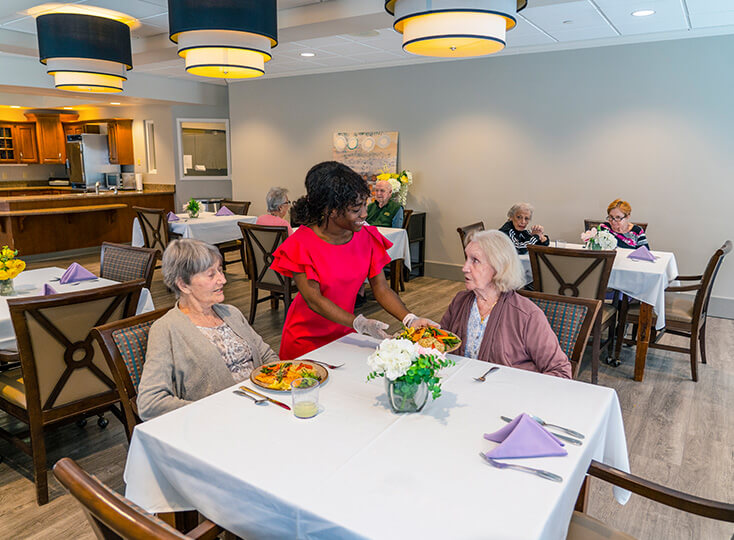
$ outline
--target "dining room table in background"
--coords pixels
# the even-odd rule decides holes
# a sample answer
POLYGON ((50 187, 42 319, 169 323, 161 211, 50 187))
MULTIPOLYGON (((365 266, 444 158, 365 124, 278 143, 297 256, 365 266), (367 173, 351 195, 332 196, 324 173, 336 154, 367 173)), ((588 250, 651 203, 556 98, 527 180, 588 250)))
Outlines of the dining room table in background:
MULTIPOLYGON (((592 458, 629 472, 628 454, 618 394, 613 389, 502 366, 482 383, 473 379, 486 371, 487 363, 452 355, 458 365, 442 371, 442 395, 417 414, 395 414, 390 410, 383 379, 367 381, 367 359, 379 342, 370 337, 351 334, 308 354, 307 358, 345 366, 332 370, 319 395, 319 415, 304 421, 278 406, 257 404, 234 393, 235 386, 135 427, 124 475, 127 497, 150 513, 194 510, 241 537, 262 539, 289 538, 494 538, 526 540, 564 538, 585 474, 592 458), (517 471, 490 467, 477 454, 494 446, 482 436, 504 427, 503 415, 513 417, 524 412, 536 414, 547 420, 579 431, 585 435, 582 446, 567 445, 567 456, 509 460, 505 461, 548 470, 563 477, 560 483, 517 471)), ((630 493, 615 488, 615 497, 624 504, 630 493)), ((264 391, 282 401, 290 401, 290 394, 264 391)))
MULTIPOLYGON (((169 221, 169 231, 185 238, 193 238, 214 245, 241 239, 241 232, 237 224, 239 222, 253 223, 257 222, 257 216, 244 216, 239 214, 218 216, 213 212, 200 212, 198 217, 190 219, 186 213, 176 214, 179 219, 178 221, 169 221)), ((132 245, 136 247, 142 247, 144 243, 143 235, 137 218, 133 220, 132 239, 132 245)))
MULTIPOLYGON (((93 280, 86 280, 70 283, 60 284, 59 279, 65 272, 65 268, 51 267, 46 267, 22 271, 14 280, 14 286, 16 293, 12 298, 38 296, 43 294, 44 284, 48 284, 59 294, 99 288, 116 284, 119 282, 103 278, 97 278, 93 280)), ((7 302, 8 297, 0 296, 0 350, 17 351, 16 337, 7 302)), ((147 313, 155 309, 150 291, 146 288, 142 288, 135 314, 147 313)))
MULTIPOLYGON (((665 327, 665 290, 678 275, 678 269, 674 253, 661 251, 651 251, 655 261, 634 260, 628 257, 632 250, 617 249, 607 288, 617 290, 640 302, 639 328, 637 335, 634 380, 640 382, 643 378, 654 313, 656 317, 655 326, 658 331, 665 327)), ((526 282, 531 283, 533 279, 529 255, 524 253, 520 258, 525 274, 526 282)), ((564 244, 567 249, 580 249, 584 247, 579 244, 564 244)))

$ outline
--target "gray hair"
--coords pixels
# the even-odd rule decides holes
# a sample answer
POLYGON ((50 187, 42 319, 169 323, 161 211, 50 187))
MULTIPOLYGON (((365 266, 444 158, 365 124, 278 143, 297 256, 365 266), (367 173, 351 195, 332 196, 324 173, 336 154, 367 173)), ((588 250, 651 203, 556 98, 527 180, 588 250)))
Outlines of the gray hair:
POLYGON ((162 275, 165 284, 179 299, 181 292, 177 284, 178 277, 188 285, 194 275, 206 270, 216 263, 222 261, 222 256, 217 248, 204 242, 193 239, 178 239, 170 242, 164 252, 162 259, 162 275))
POLYGON ((272 187, 268 192, 266 196, 267 210, 269 212, 273 212, 278 210, 281 206, 287 202, 287 196, 288 190, 284 188, 278 187, 272 187))
POLYGON ((511 220, 518 212, 522 211, 526 211, 530 212, 531 219, 534 211, 534 207, 530 204, 525 202, 518 202, 509 209, 507 213, 507 217, 511 220))
POLYGON ((472 237, 471 242, 476 243, 487 258, 488 262, 496 271, 492 281, 501 293, 522 288, 525 284, 524 273, 518 254, 514 245, 507 235, 497 230, 488 230, 475 233, 472 237))

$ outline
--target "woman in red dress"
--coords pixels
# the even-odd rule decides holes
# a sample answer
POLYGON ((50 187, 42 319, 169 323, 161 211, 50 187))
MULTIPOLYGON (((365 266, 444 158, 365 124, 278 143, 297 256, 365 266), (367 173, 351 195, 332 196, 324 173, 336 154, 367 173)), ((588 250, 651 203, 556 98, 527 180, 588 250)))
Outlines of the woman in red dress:
POLYGON ((377 228, 366 224, 366 202, 370 193, 367 183, 356 173, 345 165, 334 161, 316 164, 307 174, 305 183, 307 194, 295 202, 292 212, 296 221, 303 224, 276 250, 271 268, 285 276, 292 277, 299 291, 289 309, 284 325, 280 350, 280 359, 293 359, 354 331, 380 338, 390 337, 383 331, 389 326, 381 321, 354 315, 356 295, 365 279, 369 279, 375 299, 384 309, 408 326, 438 325, 434 322, 410 313, 399 297, 388 285, 382 270, 391 260, 386 250, 393 245, 378 232, 377 228))

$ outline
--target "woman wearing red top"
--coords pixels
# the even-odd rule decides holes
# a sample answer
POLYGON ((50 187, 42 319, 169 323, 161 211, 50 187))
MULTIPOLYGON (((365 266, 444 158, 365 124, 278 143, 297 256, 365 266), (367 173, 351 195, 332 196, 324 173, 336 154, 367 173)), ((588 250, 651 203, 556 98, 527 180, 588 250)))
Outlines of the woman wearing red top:
POLYGON ((388 337, 384 330, 389 326, 381 321, 353 315, 356 296, 362 283, 368 278, 376 300, 384 309, 408 326, 438 325, 433 322, 410 313, 399 297, 388 285, 382 270, 391 260, 386 250, 393 245, 373 227, 366 225, 366 202, 370 193, 367 183, 356 173, 345 165, 334 161, 316 164, 307 174, 305 183, 307 194, 295 203, 292 210, 295 220, 303 225, 276 250, 271 268, 285 276, 292 277, 299 291, 289 309, 284 325, 279 356, 283 359, 293 359, 354 331, 380 338, 388 337))

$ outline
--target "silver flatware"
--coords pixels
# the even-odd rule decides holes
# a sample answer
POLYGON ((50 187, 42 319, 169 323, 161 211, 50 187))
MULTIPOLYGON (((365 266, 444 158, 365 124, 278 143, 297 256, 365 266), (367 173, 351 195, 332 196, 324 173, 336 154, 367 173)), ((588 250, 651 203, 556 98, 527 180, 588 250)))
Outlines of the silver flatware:
POLYGON ((479 454, 486 462, 494 467, 501 469, 505 469, 508 468, 528 473, 556 482, 562 482, 563 478, 560 476, 545 470, 528 467, 520 465, 506 463, 497 461, 492 458, 490 458, 480 451, 479 454))
MULTIPOLYGON (((562 435, 554 432, 548 432, 559 439, 574 445, 580 446, 582 443, 580 440, 567 436, 562 435)), ((508 423, 512 422, 513 419, 505 416, 501 416, 502 420, 508 423)))
POLYGON ((238 395, 247 397, 252 400, 256 404, 261 404, 266 402, 267 400, 264 398, 257 398, 254 396, 240 390, 234 390, 233 393, 238 395))
POLYGON ((245 386, 240 386, 239 389, 241 391, 253 394, 258 397, 266 399, 267 401, 283 408, 290 411, 291 407, 279 401, 262 394, 252 389, 245 386))
POLYGON ((483 382, 486 380, 486 376, 500 369, 499 368, 498 366, 494 366, 489 369, 482 375, 480 377, 476 377, 474 378, 476 381, 483 382))
POLYGON ((544 421, 543 419, 539 417, 534 415, 530 415, 533 419, 541 425, 545 427, 552 427, 560 430, 570 435, 579 439, 584 439, 585 437, 584 435, 578 432, 571 429, 544 421))
POLYGON ((326 367, 330 369, 337 369, 344 366, 345 364, 343 363, 335 365, 329 364, 325 362, 313 360, 311 359, 303 359, 298 361, 309 362, 321 365, 326 367))

